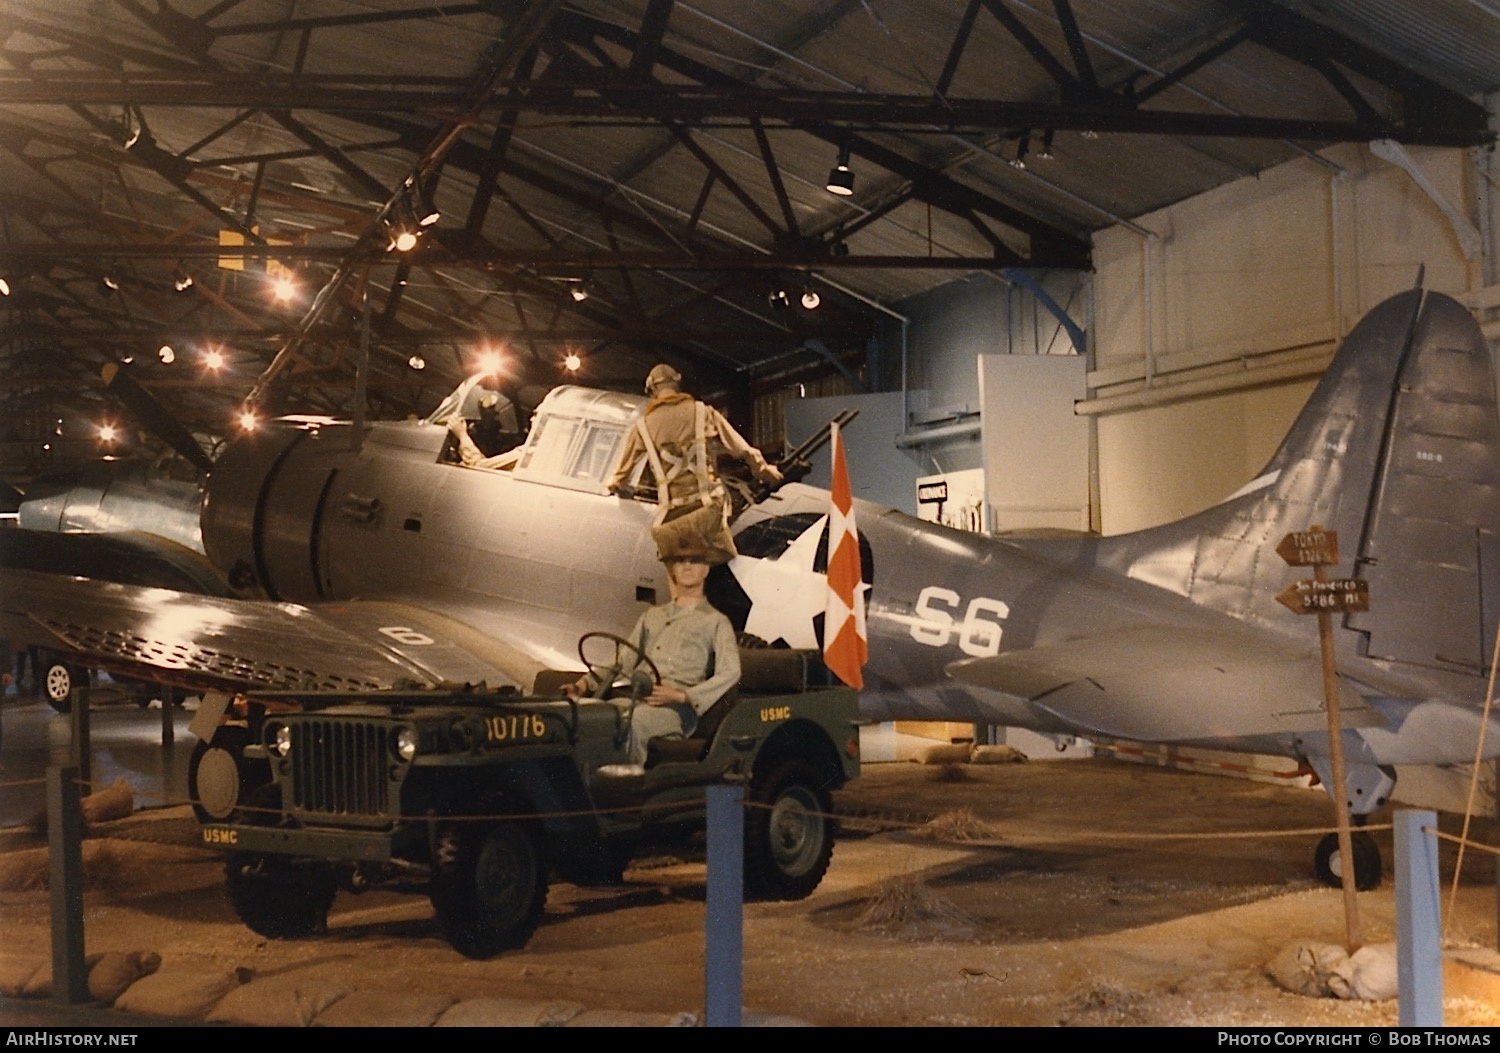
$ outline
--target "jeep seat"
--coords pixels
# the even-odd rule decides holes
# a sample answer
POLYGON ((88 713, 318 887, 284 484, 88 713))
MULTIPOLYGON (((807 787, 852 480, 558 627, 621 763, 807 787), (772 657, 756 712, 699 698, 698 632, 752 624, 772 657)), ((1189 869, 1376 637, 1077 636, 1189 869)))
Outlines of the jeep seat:
POLYGON ((691 735, 684 738, 653 738, 648 744, 647 769, 663 763, 697 763, 704 758, 725 717, 744 696, 793 694, 804 692, 808 689, 810 665, 821 666, 811 658, 819 657, 815 651, 774 648, 740 648, 741 676, 737 685, 729 690, 700 717, 691 735))

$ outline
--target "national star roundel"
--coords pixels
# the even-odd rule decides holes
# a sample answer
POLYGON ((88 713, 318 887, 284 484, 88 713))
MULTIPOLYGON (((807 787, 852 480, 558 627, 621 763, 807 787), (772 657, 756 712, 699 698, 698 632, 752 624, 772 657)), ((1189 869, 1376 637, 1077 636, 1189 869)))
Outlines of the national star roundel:
MULTIPOLYGON (((815 513, 801 513, 764 520, 748 526, 734 536, 739 556, 728 564, 713 568, 706 584, 706 595, 713 606, 728 616, 737 633, 768 645, 821 650, 827 593, 828 515, 815 513)), ((864 599, 867 604, 874 577, 874 560, 868 540, 862 534, 859 538, 864 599)))

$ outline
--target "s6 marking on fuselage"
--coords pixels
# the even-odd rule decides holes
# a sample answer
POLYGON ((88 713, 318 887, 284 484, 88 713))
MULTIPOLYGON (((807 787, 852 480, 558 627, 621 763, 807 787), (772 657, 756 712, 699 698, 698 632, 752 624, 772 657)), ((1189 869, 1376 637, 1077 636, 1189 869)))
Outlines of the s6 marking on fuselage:
POLYGON ((1002 622, 1010 613, 1009 605, 1003 601, 983 596, 975 597, 964 606, 962 598, 955 590, 938 586, 926 586, 919 593, 915 607, 916 617, 909 632, 915 641, 933 647, 946 647, 957 637, 958 650, 971 657, 982 658, 999 654, 1003 632, 1002 622), (955 622, 954 614, 962 607, 964 611, 962 619, 955 622))

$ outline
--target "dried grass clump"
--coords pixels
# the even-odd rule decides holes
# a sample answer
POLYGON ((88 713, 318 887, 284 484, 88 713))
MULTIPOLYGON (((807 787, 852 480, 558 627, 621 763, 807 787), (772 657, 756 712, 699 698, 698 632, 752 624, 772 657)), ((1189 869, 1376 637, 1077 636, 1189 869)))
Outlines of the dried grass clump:
POLYGON ((930 935, 971 936, 976 928, 974 920, 949 901, 926 887, 914 876, 906 875, 881 884, 866 902, 856 920, 859 927, 873 929, 891 934, 911 936, 930 935))
POLYGON ((968 807, 940 814, 920 828, 922 836, 934 840, 948 842, 972 842, 994 840, 998 836, 993 826, 981 819, 968 807))

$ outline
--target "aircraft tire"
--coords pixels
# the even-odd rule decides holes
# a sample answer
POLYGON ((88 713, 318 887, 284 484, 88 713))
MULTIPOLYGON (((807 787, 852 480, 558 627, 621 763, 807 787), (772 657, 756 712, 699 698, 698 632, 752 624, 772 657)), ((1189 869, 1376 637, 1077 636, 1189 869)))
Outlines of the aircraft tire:
POLYGON ((745 822, 745 888, 747 896, 758 899, 787 901, 804 899, 816 889, 830 865, 835 833, 831 799, 816 768, 795 756, 779 763, 764 780, 757 779, 753 782, 745 822))
POLYGON ((548 890, 548 869, 537 833, 528 823, 500 822, 489 824, 460 824, 441 838, 429 893, 440 924, 452 947, 467 957, 482 960, 526 944, 541 921, 548 890))
POLYGON ((252 740, 248 728, 233 724, 220 726, 208 742, 198 741, 189 760, 188 792, 193 810, 200 822, 207 823, 228 819, 241 802, 246 802, 255 791, 271 782, 269 766, 266 761, 247 761, 242 754, 252 740))
POLYGON ((41 684, 43 695, 49 706, 59 713, 66 714, 71 711, 73 689, 81 684, 88 684, 86 671, 48 655, 45 660, 41 684))
POLYGON ((248 928, 260 935, 272 939, 286 939, 310 936, 325 931, 327 915, 336 894, 337 882, 333 868, 324 864, 291 862, 280 857, 235 852, 226 863, 226 890, 235 913, 248 928))
MULTIPOLYGON (((1351 850, 1355 864, 1355 886, 1358 891, 1370 891, 1378 887, 1381 881, 1383 865, 1378 847, 1370 835, 1362 831, 1351 831, 1351 850)), ((1315 855, 1315 868, 1320 881, 1332 887, 1341 887, 1342 871, 1337 834, 1328 834, 1319 842, 1315 855)))

